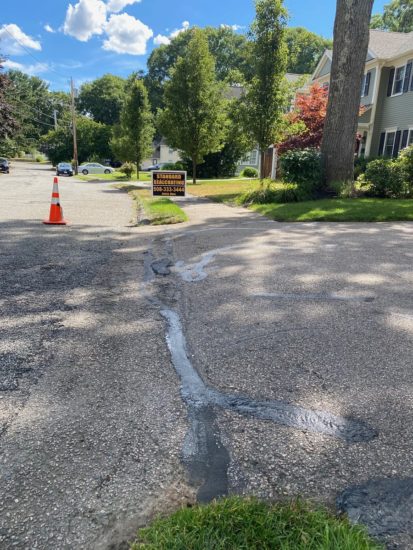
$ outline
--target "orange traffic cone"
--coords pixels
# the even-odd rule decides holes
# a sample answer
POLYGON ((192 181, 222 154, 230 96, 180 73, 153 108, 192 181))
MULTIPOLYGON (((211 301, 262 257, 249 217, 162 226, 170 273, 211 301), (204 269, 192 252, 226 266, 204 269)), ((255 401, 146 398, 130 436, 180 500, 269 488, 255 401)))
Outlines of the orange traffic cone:
POLYGON ((43 221, 44 224, 53 225, 65 225, 68 223, 64 220, 63 215, 63 210, 60 204, 59 192, 58 185, 58 178, 55 176, 54 180, 49 219, 43 221))

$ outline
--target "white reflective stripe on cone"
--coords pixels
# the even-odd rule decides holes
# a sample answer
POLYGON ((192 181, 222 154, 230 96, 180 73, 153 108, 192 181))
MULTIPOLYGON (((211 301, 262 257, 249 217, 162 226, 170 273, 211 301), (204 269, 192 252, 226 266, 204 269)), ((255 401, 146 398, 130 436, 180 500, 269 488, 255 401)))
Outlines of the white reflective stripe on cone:
POLYGON ((51 204, 54 205, 59 205, 60 203, 60 199, 58 198, 52 198, 51 204))

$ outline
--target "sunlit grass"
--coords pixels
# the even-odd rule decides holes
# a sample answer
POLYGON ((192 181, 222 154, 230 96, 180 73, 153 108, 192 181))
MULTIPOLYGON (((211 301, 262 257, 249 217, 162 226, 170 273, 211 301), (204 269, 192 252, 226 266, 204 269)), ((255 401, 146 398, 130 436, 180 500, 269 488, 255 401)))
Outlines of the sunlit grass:
POLYGON ((351 525, 347 520, 338 518, 324 510, 313 508, 303 503, 281 504, 267 504, 254 499, 243 499, 236 496, 206 505, 182 509, 169 518, 156 520, 152 525, 139 531, 137 539, 131 546, 131 550, 291 550, 377 550, 383 547, 372 541, 363 528, 351 525))

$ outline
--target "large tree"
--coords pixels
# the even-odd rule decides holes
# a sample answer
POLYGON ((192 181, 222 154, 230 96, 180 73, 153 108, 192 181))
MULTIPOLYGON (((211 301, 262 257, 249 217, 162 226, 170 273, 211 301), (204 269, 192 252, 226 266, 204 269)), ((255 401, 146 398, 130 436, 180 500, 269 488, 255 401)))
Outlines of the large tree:
POLYGON ((227 119, 223 89, 216 79, 214 58, 210 52, 205 34, 200 29, 195 29, 191 36, 185 57, 178 58, 174 68, 171 73, 171 79, 165 86, 165 93, 164 97, 165 109, 160 112, 158 120, 159 128, 170 146, 180 151, 183 156, 191 159, 193 167, 193 182, 196 183, 196 165, 203 162, 205 155, 218 151, 223 148, 226 129, 227 119))
POLYGON ((250 36, 252 43, 251 61, 254 72, 254 76, 248 84, 245 99, 247 128, 260 149, 261 159, 261 169, 260 178, 264 179, 264 158, 266 149, 275 142, 282 115, 286 107, 287 87, 284 79, 287 63, 287 48, 285 40, 285 29, 287 21, 287 13, 281 0, 256 0, 256 18, 251 27, 250 36))
POLYGON ((81 87, 77 103, 79 111, 84 114, 91 115, 96 122, 100 122, 109 125, 113 125, 119 122, 121 112, 126 96, 126 81, 121 77, 110 74, 107 74, 102 77, 85 84, 81 87))
POLYGON ((111 143, 112 149, 117 157, 124 161, 134 161, 136 165, 138 176, 141 162, 150 154, 152 146, 152 142, 154 134, 154 129, 147 91, 143 82, 140 78, 128 85, 128 92, 120 116, 120 124, 114 129, 114 137, 111 143))
POLYGON ((383 14, 374 14, 371 20, 371 28, 391 31, 396 32, 409 32, 413 31, 413 0, 394 0, 385 5, 383 14))
MULTIPOLYGON (((80 163, 93 160, 103 160, 111 157, 111 152, 109 144, 111 137, 111 127, 97 122, 85 116, 77 116, 77 131, 78 155, 80 163)), ((73 139, 70 118, 67 114, 60 122, 57 130, 50 130, 47 135, 42 138, 41 143, 41 149, 46 153, 53 164, 65 161, 71 161, 73 154, 73 139)))
POLYGON ((287 72, 291 73, 306 74, 313 73, 319 60, 326 49, 332 49, 332 40, 326 39, 302 27, 292 27, 286 29, 286 39, 288 50, 288 61, 287 72))
POLYGON ((2 60, 0 56, 0 143, 7 138, 10 139, 18 126, 16 118, 16 113, 11 104, 8 95, 11 85, 10 80, 7 75, 2 72, 3 70, 2 60))
POLYGON ((353 192, 354 180, 354 138, 356 134, 360 105, 360 93, 368 47, 369 37, 369 29, 373 0, 337 0, 337 6, 334 30, 334 37, 333 54, 329 92, 329 97, 322 144, 322 155, 324 164, 326 183, 328 187, 332 187, 335 183, 348 186, 349 190, 353 192))
POLYGON ((208 27, 201 29, 191 28, 180 34, 171 40, 170 44, 163 45, 153 50, 148 60, 148 72, 144 79, 147 87, 152 108, 155 113, 159 107, 163 107, 163 96, 164 86, 170 77, 170 73, 179 57, 185 57, 190 40, 195 32, 201 32, 207 39, 210 52, 214 58, 216 78, 220 81, 226 81, 231 78, 232 73, 236 72, 247 76, 250 72, 250 65, 248 61, 247 51, 249 46, 245 36, 235 32, 229 27, 222 26, 218 28, 208 27))

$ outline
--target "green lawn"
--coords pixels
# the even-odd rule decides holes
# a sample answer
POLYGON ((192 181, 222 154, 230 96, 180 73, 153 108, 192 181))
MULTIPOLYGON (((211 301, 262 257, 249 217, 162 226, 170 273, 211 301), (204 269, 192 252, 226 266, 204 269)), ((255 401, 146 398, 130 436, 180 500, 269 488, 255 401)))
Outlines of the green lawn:
POLYGON ((282 204, 273 203, 269 204, 253 205, 251 209, 276 221, 297 221, 301 222, 318 221, 363 222, 404 221, 413 221, 413 199, 388 199, 366 198, 358 198, 356 199, 328 199, 282 204))
POLYGON ((255 189, 259 186, 259 180, 238 179, 240 180, 225 180, 203 181, 195 185, 188 183, 187 187, 188 193, 193 195, 207 197, 217 202, 234 202, 239 195, 248 191, 255 189))
POLYGON ((297 503, 282 505, 269 505, 254 499, 242 499, 237 496, 207 505, 181 509, 169 518, 156 520, 152 525, 139 531, 137 539, 131 546, 131 550, 319 550, 377 550, 383 547, 373 542, 361 527, 352 526, 346 520, 337 518, 323 510, 311 508, 304 504, 297 503))
MULTIPOLYGON (((318 221, 332 221, 349 222, 354 221, 367 222, 390 221, 413 221, 413 199, 386 199, 370 198, 340 199, 326 199, 292 203, 277 203, 257 204, 250 206, 251 209, 276 221, 297 221, 301 222, 318 221)), ((257 189, 260 185, 259 180, 240 180, 234 181, 226 181, 202 182, 196 185, 188 185, 188 192, 194 195, 206 197, 216 202, 226 202, 230 204, 236 203, 239 196, 250 190, 257 189)), ((278 182, 272 185, 276 188, 282 186, 282 183, 278 182)))
POLYGON ((152 198, 150 191, 145 189, 138 189, 132 185, 124 184, 118 184, 113 186, 114 187, 129 193, 133 199, 137 202, 138 207, 144 211, 145 218, 149 223, 151 225, 160 225, 181 223, 189 220, 186 214, 176 203, 166 197, 152 198))
POLYGON ((151 182, 151 173, 147 172, 139 172, 139 180, 135 172, 130 180, 128 180, 123 173, 116 171, 110 174, 92 174, 85 176, 79 173, 78 178, 84 181, 97 180, 112 182, 119 182, 138 181, 151 182))

